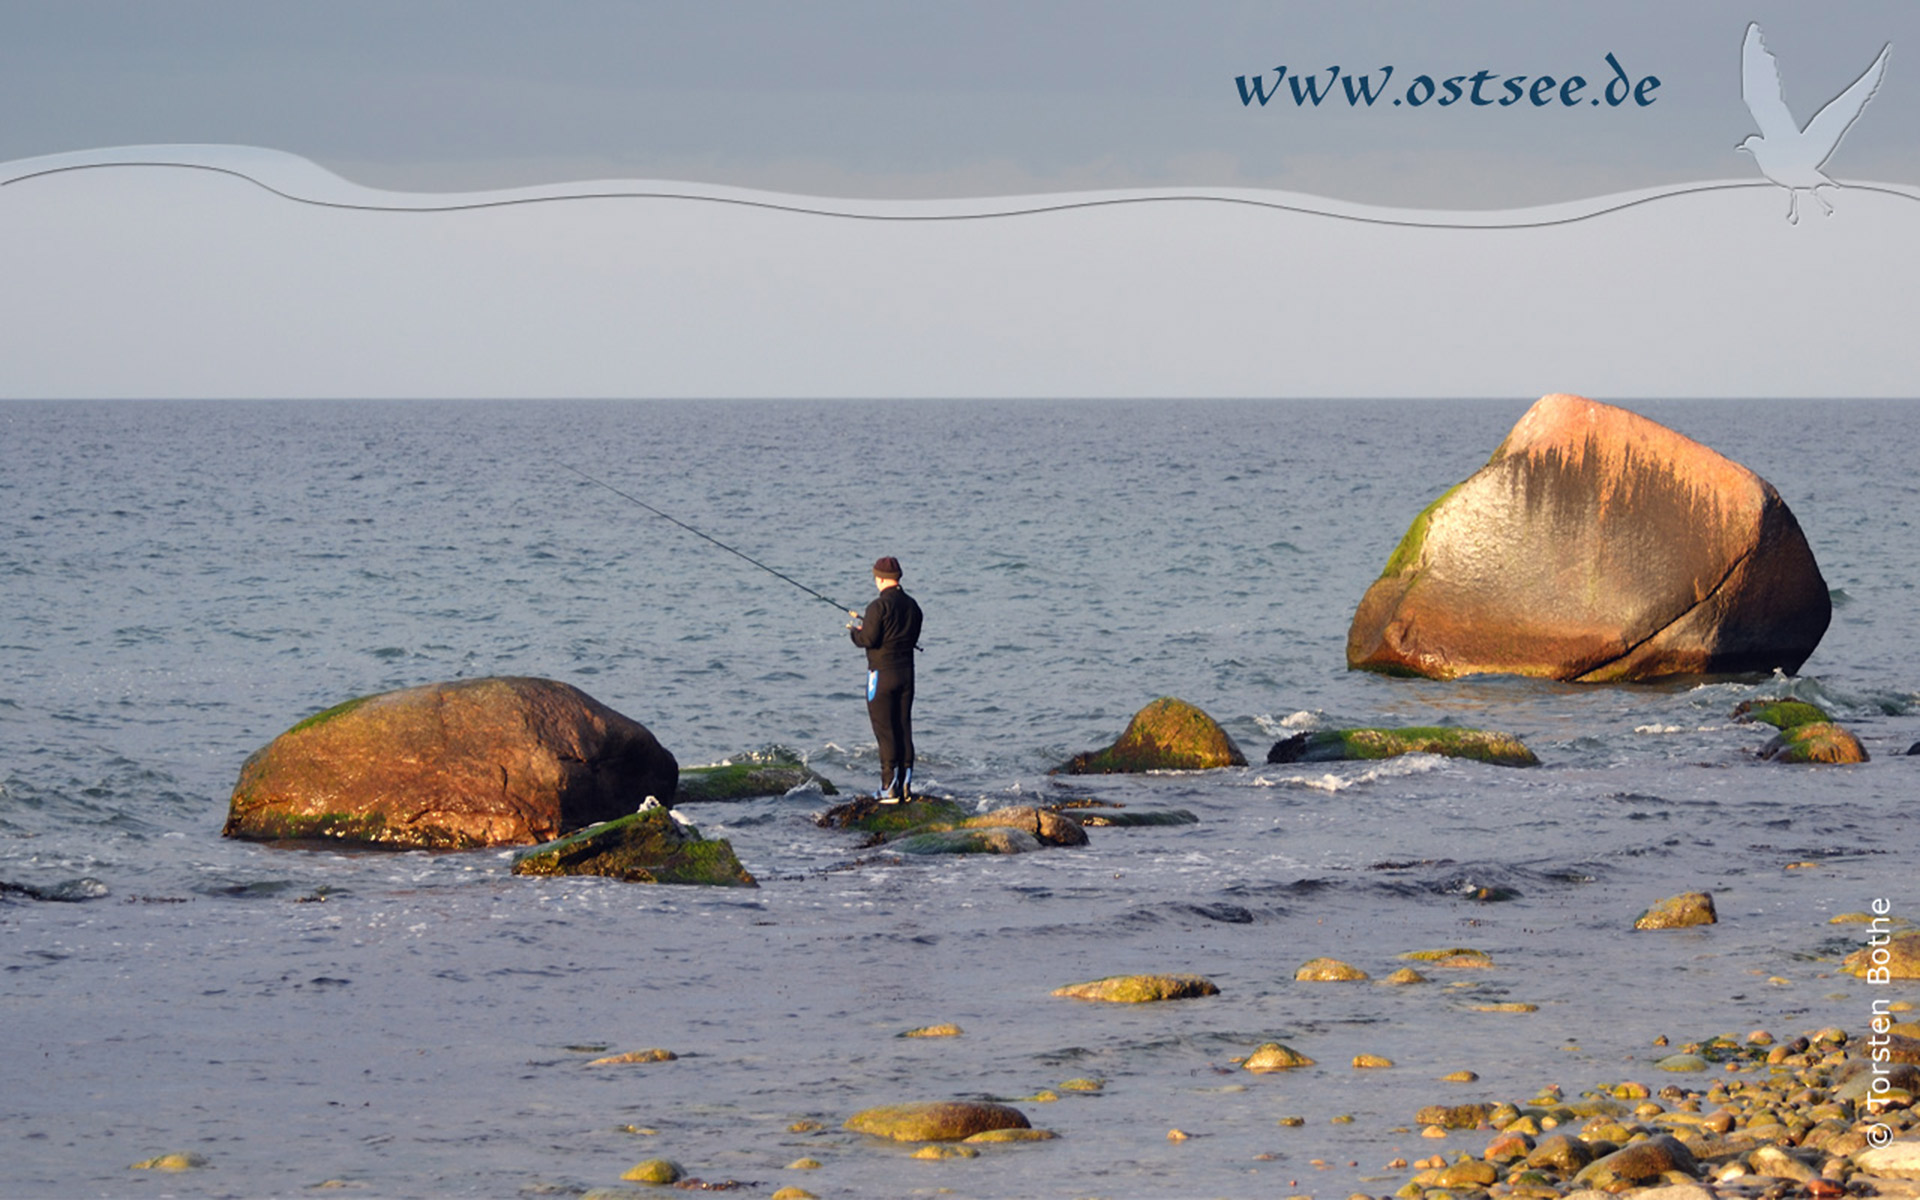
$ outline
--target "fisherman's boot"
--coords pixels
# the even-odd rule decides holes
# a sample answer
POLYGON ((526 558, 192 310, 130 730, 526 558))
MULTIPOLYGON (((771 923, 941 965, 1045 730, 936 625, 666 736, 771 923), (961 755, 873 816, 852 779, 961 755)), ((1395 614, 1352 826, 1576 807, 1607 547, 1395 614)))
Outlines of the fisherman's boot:
POLYGON ((899 798, 903 800, 911 800, 913 796, 911 787, 913 772, 913 768, 909 765, 903 769, 898 785, 899 798))
POLYGON ((884 803, 896 803, 900 797, 897 789, 895 768, 890 765, 882 765, 882 783, 880 788, 875 794, 875 798, 884 803))
POLYGON ((892 775, 886 791, 886 799, 890 802, 898 802, 908 798, 908 780, 911 773, 905 769, 897 769, 892 775))

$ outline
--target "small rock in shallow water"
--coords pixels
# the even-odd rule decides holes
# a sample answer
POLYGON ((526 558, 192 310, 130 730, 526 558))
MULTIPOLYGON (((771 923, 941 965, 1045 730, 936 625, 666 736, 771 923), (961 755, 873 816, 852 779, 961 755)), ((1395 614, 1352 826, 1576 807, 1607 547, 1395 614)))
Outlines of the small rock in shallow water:
POLYGON ((677 1182, 682 1178, 684 1173, 679 1165, 671 1160, 659 1158, 642 1161, 623 1173, 621 1177, 625 1181, 660 1184, 668 1184, 677 1182))
POLYGON ((785 1169, 792 1170, 811 1170, 820 1169, 822 1165, 818 1160, 808 1157, 804 1157, 787 1164, 785 1169))
POLYGON ((1694 892, 1663 899, 1641 914, 1634 923, 1635 930, 1665 930, 1717 923, 1717 916, 1711 895, 1703 892, 1694 892))
POLYGON ((1298 968, 1294 977, 1296 981, 1328 982, 1333 981, 1366 981, 1369 977, 1366 972, 1340 960, 1328 957, 1320 957, 1309 961, 1298 968))
POLYGON ((1035 1128, 1004 1128, 985 1131, 968 1137, 963 1141, 975 1144, 1008 1143, 1054 1140, 1059 1136, 1051 1130, 1035 1128))
POLYGON ((1382 1056, 1367 1054, 1356 1055, 1352 1060, 1352 1066, 1356 1069, 1386 1069, 1395 1066, 1392 1061, 1382 1056))
POLYGON ((938 1160, 953 1158, 978 1158, 979 1152, 971 1147, 956 1145, 930 1144, 921 1147, 910 1156, 917 1159, 938 1160))
POLYGON ((200 1154, 189 1152, 174 1152, 145 1160, 130 1165, 129 1169, 176 1172, 205 1168, 208 1164, 208 1160, 200 1154))
POLYGON ((1855 764, 1869 762, 1869 756, 1857 737, 1840 725, 1828 721, 1795 726, 1781 731, 1760 750, 1759 757, 1766 761, 1793 764, 1855 764))
POLYGON ((1439 1078, 1444 1082, 1463 1083, 1476 1082, 1480 1078, 1476 1072, 1469 1069, 1452 1072, 1439 1078))
POLYGON ((1121 1003, 1140 1003, 1218 995, 1218 987, 1203 976, 1183 974, 1116 976, 1055 989, 1051 995, 1088 1000, 1121 1003))
POLYGON ((586 1065, 590 1067, 599 1066, 653 1063, 677 1060, 677 1055, 670 1051, 658 1048, 651 1048, 598 1058, 590 1061, 586 1065))
POLYGON ((1260 1073, 1292 1069, 1300 1067, 1314 1065, 1314 1060, 1281 1043, 1271 1042, 1259 1046, 1243 1063, 1244 1069, 1260 1073))
POLYGON ((1061 1083, 1058 1088, 1065 1091, 1086 1092, 1097 1092, 1103 1090, 1105 1086, 1105 1080, 1081 1077, 1068 1080, 1061 1083))
POLYGON ((797 1187, 787 1186, 779 1189, 771 1195, 770 1200, 817 1200, 814 1194, 797 1187))
POLYGON ((958 1025, 950 1023, 944 1023, 914 1029, 906 1031, 898 1036, 905 1038, 946 1038, 962 1036, 963 1031, 958 1025))
POLYGON ((1427 977, 1411 967, 1405 967, 1397 970, 1379 981, 1382 985, 1395 986, 1407 986, 1429 982, 1427 977))
POLYGON ((1403 959, 1424 962, 1435 968, 1459 969, 1486 968, 1494 965, 1490 956, 1482 951, 1461 946, 1441 949, 1410 951, 1399 955, 1403 959))
POLYGON ((1898 979, 1920 979, 1920 932, 1895 935, 1883 946, 1868 946, 1847 956, 1841 968, 1845 972, 1873 982, 1898 979))
POLYGON ((901 1141, 958 1141, 992 1129, 1030 1127, 1030 1122, 1018 1110, 1006 1105, 969 1101, 942 1101, 904 1104, 865 1110, 848 1119, 844 1126, 848 1129, 901 1141))

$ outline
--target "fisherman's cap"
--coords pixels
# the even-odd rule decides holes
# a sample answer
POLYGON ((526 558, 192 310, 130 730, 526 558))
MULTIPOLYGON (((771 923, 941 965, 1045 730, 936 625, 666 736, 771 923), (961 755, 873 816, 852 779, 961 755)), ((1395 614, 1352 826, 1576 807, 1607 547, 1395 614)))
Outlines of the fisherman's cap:
POLYGON ((885 556, 876 560, 873 566, 873 573, 876 578, 897 580, 901 578, 902 574, 901 564, 897 558, 892 556, 885 556))

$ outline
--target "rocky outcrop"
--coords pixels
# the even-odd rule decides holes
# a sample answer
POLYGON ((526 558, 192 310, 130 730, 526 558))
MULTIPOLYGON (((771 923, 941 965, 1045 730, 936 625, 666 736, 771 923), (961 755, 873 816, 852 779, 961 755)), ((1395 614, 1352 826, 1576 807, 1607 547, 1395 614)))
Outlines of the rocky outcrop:
POLYGON ((1503 733, 1452 727, 1408 727, 1391 729, 1322 730, 1299 733, 1273 744, 1265 761, 1274 764, 1382 759, 1412 753, 1429 753, 1506 766, 1538 766, 1538 758, 1518 739, 1503 733))
POLYGON ((643 883, 757 886, 756 880, 742 865, 726 839, 707 839, 656 802, 636 812, 515 854, 510 871, 517 875, 595 875, 643 883))
POLYGON ((1774 489, 1751 471, 1653 421, 1576 396, 1550 394, 1527 411, 1481 471, 1444 494, 1419 515, 1360 604, 1348 633, 1349 667, 1444 679, 1479 673, 1507 673, 1581 682, 1612 682, 1674 675, 1798 669, 1823 636, 1831 615, 1829 594, 1801 529, 1774 489))
POLYGON ((1194 770, 1247 765, 1244 755, 1226 732, 1203 710, 1173 697, 1161 697, 1137 713, 1118 741, 1105 749, 1081 754, 1056 769, 1054 773, 1075 774, 1137 773, 1158 770, 1194 770))
POLYGON ((223 836, 259 839, 312 839, 407 848, 463 848, 541 843, 584 826, 632 813, 649 795, 670 806, 676 792, 677 763, 645 727, 564 683, 521 676, 439 683, 352 700, 302 721, 246 760, 234 791, 223 836))

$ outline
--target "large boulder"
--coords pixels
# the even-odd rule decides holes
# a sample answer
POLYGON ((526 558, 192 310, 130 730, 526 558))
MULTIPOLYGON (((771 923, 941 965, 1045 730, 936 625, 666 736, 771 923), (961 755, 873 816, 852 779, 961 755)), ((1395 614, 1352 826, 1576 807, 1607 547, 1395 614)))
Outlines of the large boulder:
POLYGON ((1248 765, 1243 754, 1231 738, 1208 714, 1193 705, 1171 697, 1160 697, 1137 713, 1118 741, 1103 750, 1083 753, 1056 769, 1056 773, 1079 774, 1131 773, 1158 770, 1191 770, 1248 765))
POLYGON ((405 848, 462 848, 543 843, 575 829, 632 813, 650 796, 671 805, 678 764, 645 727, 564 683, 535 678, 501 677, 439 683, 352 700, 306 719, 251 756, 242 767, 222 835, 258 839, 314 839, 405 848))
POLYGON ((1655 422, 1575 395, 1548 395, 1529 409, 1479 472, 1444 494, 1419 515, 1358 607, 1347 638, 1349 667, 1446 679, 1478 673, 1507 673, 1581 682, 1610 682, 1678 675, 1798 669, 1822 638, 1831 614, 1829 592, 1794 516, 1771 486, 1749 470, 1655 422))

